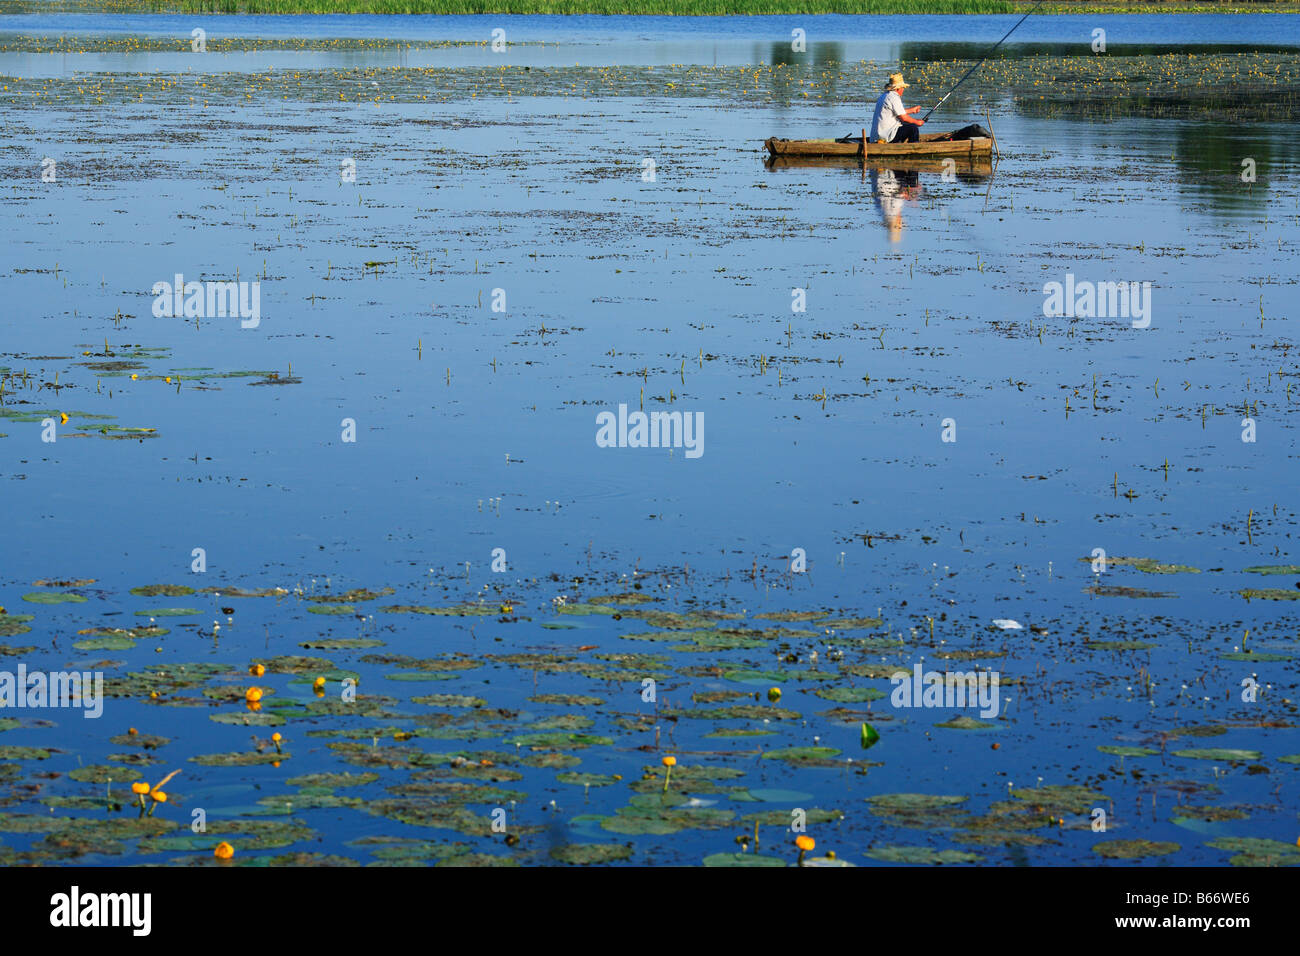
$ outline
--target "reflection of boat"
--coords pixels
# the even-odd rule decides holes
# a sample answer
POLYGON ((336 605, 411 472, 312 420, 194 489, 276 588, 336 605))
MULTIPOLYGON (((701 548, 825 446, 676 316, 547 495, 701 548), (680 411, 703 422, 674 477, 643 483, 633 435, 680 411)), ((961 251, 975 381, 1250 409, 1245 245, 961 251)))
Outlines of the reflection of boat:
MULTIPOLYGON (((952 133, 921 134, 919 143, 866 143, 865 157, 869 159, 928 158, 980 158, 990 160, 994 144, 991 138, 982 137, 960 140, 951 140, 952 133)), ((831 139, 793 140, 771 137, 764 145, 772 157, 864 158, 862 137, 850 138, 843 141, 831 139)))
MULTIPOLYGON (((942 174, 951 170, 961 182, 980 181, 992 175, 992 161, 987 155, 971 157, 959 155, 945 158, 935 157, 868 157, 867 165, 872 167, 942 174)), ((848 168, 850 163, 855 170, 862 162, 861 155, 816 156, 802 155, 769 155, 764 162, 768 169, 797 168, 848 168)))

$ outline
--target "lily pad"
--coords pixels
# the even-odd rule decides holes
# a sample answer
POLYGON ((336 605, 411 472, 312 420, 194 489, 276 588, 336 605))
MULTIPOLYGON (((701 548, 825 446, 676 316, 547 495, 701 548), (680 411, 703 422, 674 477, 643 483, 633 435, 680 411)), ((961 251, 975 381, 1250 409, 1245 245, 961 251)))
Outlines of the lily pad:
POLYGON ((721 621, 742 619, 743 615, 711 611, 706 611, 679 613, 653 609, 624 611, 624 616, 638 619, 654 627, 675 630, 691 630, 710 627, 721 621))
POLYGON ((1176 852, 1182 848, 1179 844, 1171 842, 1160 842, 1141 839, 1129 839, 1127 840, 1111 840, 1095 844, 1092 848, 1093 852, 1108 859, 1134 859, 1155 856, 1164 856, 1176 852))
POLYGON ((269 673, 300 675, 309 674, 313 676, 333 672, 336 668, 332 661, 317 657, 298 655, 284 655, 271 658, 262 658, 254 659, 253 663, 262 664, 269 673))
POLYGON ((762 620, 769 620, 781 622, 803 622, 819 620, 828 617, 831 612, 825 611, 781 611, 777 612, 766 612, 755 615, 755 619, 762 620))
POLYGON ((306 596, 306 601, 320 603, 347 604, 354 602, 366 602, 396 593, 392 587, 386 587, 378 591, 374 591, 364 588, 353 589, 339 594, 330 594, 310 595, 306 596))
POLYGON ((779 858, 751 853, 741 853, 718 853, 705 857, 703 861, 703 866, 708 867, 784 867, 789 865, 786 861, 779 858))
POLYGON ((224 725, 259 727, 281 726, 286 723, 286 718, 276 713, 265 711, 250 712, 245 710, 240 712, 222 713, 209 715, 209 720, 224 725))
POLYGON ((147 750, 156 749, 171 743, 170 738, 164 736, 134 733, 117 735, 110 738, 110 742, 118 746, 136 746, 147 750))
POLYGON ((312 829, 296 821, 238 820, 208 819, 206 831, 198 834, 188 833, 148 838, 140 842, 139 849, 142 853, 177 851, 210 850, 220 841, 229 842, 236 848, 236 852, 263 849, 281 848, 312 838, 315 834, 312 829))
POLYGON ((1041 787, 1011 790, 1011 796, 1035 806, 1051 811, 1055 815, 1087 813, 1094 807, 1108 800, 1105 795, 1080 785, 1049 785, 1041 787))
POLYGON ((806 868, 813 867, 832 867, 836 868, 855 867, 858 865, 841 858, 830 855, 818 857, 809 857, 804 859, 802 866, 806 868))
POLYGON ((819 622, 821 626, 838 630, 847 630, 870 629, 882 626, 882 619, 874 617, 850 617, 826 620, 819 622))
POLYGON ((568 768, 581 764, 581 759, 575 755, 555 752, 532 754, 523 758, 521 763, 529 767, 555 769, 568 768))
POLYGON ((272 596, 281 597, 288 595, 289 591, 284 588, 277 587, 254 589, 247 589, 231 586, 212 586, 201 589, 201 593, 206 593, 218 595, 223 598, 251 598, 272 596))
POLYGON ((99 626, 81 629, 76 633, 81 636, 102 637, 120 637, 135 640, 145 638, 151 638, 163 636, 171 632, 166 627, 146 625, 129 629, 99 626))
POLYGON ((476 814, 464 807, 422 798, 394 798, 367 801, 365 808, 367 812, 417 826, 454 830, 471 836, 490 837, 493 833, 493 820, 491 816, 476 814))
POLYGON ((597 605, 634 606, 657 601, 658 599, 646 594, 635 592, 626 592, 617 594, 595 596, 588 599, 588 604, 597 605))
POLYGON ((1178 728, 1171 733, 1175 736, 1206 737, 1220 736, 1227 733, 1227 727, 1217 724, 1209 725, 1196 725, 1178 728))
POLYGON ((13 615, 0 613, 0 637, 10 637, 29 632, 33 629, 27 624, 34 619, 34 615, 13 615))
POLYGON ((938 723, 934 726, 949 729, 972 730, 983 730, 997 728, 996 724, 976 719, 966 715, 962 715, 949 720, 938 723))
POLYGON ((1177 597, 1177 593, 1122 585, 1104 584, 1093 584, 1082 589, 1083 593, 1099 597, 1120 597, 1134 599, 1172 599, 1177 597))
MULTIPOLYGON (((1196 574, 1201 573, 1199 569, 1189 566, 1163 563, 1151 558, 1115 557, 1108 557, 1105 562, 1112 567, 1130 567, 1146 573, 1159 574, 1191 573, 1196 574)), ((1093 559, 1089 557, 1078 560, 1090 563, 1093 559)))
POLYGON ((688 805, 685 798, 671 794, 639 794, 633 797, 631 805, 619 809, 615 816, 603 818, 600 825, 605 830, 626 835, 668 835, 686 829, 723 827, 735 817, 731 811, 714 808, 688 805))
POLYGON ((1300 848, 1295 845, 1265 838, 1227 837, 1210 841, 1207 846, 1237 854, 1230 858, 1229 863, 1234 866, 1266 867, 1300 865, 1300 848))
POLYGON ((417 605, 399 605, 385 606, 378 609, 383 612, 394 613, 409 613, 440 616, 483 616, 498 613, 498 609, 484 605, 461 604, 442 608, 417 605))
POLYGON ((458 708, 480 708, 486 705, 486 701, 481 698, 467 695, 449 694, 432 694, 410 698, 415 703, 430 706, 458 708))
POLYGON ((0 760, 41 760, 48 759, 51 753, 48 749, 26 746, 0 746, 0 760))
POLYGON ((200 755, 189 758, 190 762, 194 762, 203 766, 253 766, 269 764, 288 759, 290 755, 287 751, 282 754, 274 752, 260 753, 249 751, 200 755))
POLYGON ((887 696, 884 691, 874 688, 848 687, 832 687, 828 688, 819 688, 814 691, 815 695, 824 699, 839 703, 861 703, 881 699, 887 696))
POLYGON ((549 855, 554 859, 564 863, 577 865, 602 864, 628 859, 632 856, 632 849, 628 846, 620 844, 569 844, 552 848, 549 855))
POLYGON ((130 650, 136 647, 136 641, 126 637, 115 636, 94 638, 74 642, 72 646, 76 649, 83 650, 116 651, 130 650))
POLYGON ((754 704, 738 704, 720 708, 703 708, 666 711, 670 716, 684 718, 714 720, 744 719, 797 720, 802 716, 795 711, 773 706, 754 704))
POLYGON ((106 784, 110 782, 134 782, 140 778, 139 771, 131 767, 112 765, 89 765, 72 769, 68 774, 70 779, 80 782, 99 784, 106 784))
POLYGON ((579 714, 562 714, 536 721, 528 725, 527 730, 565 730, 572 731, 588 729, 595 725, 595 720, 591 717, 579 714))
POLYGON ((1132 746, 1106 745, 1101 745, 1096 748, 1100 752, 1116 756, 1137 758, 1158 755, 1159 751, 1151 748, 1132 746))
POLYGON ((797 764, 804 763, 816 764, 825 762, 841 754, 840 750, 835 748, 819 746, 797 746, 766 751, 762 755, 762 759, 775 759, 797 764))
POLYGON ((495 854, 469 852, 455 854, 444 857, 434 864, 436 868, 474 868, 517 867, 521 865, 517 860, 512 857, 495 854))
POLYGON ((529 701, 539 703, 554 704, 564 706, 598 706, 605 702, 603 698, 577 694, 569 694, 552 693, 548 694, 540 694, 529 697, 529 701))
POLYGON ((129 592, 135 596, 154 597, 162 596, 169 597, 180 597, 196 593, 194 588, 188 586, 178 585, 155 584, 133 588, 129 592))
POLYGON ((69 592, 35 592, 23 595, 23 600, 30 603, 45 605, 55 605, 67 603, 84 603, 88 600, 86 597, 69 592))
POLYGON ((940 795, 913 793, 894 793, 871 796, 866 799, 874 808, 886 811, 927 811, 957 805, 967 801, 968 797, 960 795, 940 795))
POLYGON ((380 779, 380 775, 376 773, 356 773, 344 772, 338 773, 320 772, 302 775, 290 778, 284 782, 288 785, 298 787, 317 787, 333 789, 365 785, 375 782, 380 779))
POLYGON ((1249 819, 1249 813, 1234 807, 1211 807, 1179 806, 1171 819, 1174 823, 1179 823, 1193 820, 1213 823, 1249 819))
POLYGON ((975 863, 982 859, 979 855, 971 852, 948 849, 938 850, 926 847, 908 846, 887 846, 873 848, 866 853, 869 857, 886 862, 909 865, 935 865, 975 863))
POLYGON ((1173 752, 1173 756, 1189 759, 1196 759, 1213 760, 1225 762, 1236 762, 1257 761, 1263 756, 1259 751, 1243 749, 1223 748, 1189 748, 1173 752))
POLYGON ((1300 589, 1291 590, 1271 588, 1265 589, 1252 589, 1240 589, 1240 595, 1248 600, 1253 599, 1275 601, 1289 601, 1300 600, 1300 589))

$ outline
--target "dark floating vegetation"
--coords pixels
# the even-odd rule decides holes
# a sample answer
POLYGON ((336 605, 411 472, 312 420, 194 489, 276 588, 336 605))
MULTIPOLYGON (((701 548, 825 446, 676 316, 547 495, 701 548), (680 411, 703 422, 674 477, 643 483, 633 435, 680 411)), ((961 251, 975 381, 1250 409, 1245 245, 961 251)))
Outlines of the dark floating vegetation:
MULTIPOLYGON (((937 742, 943 731, 977 732, 996 762, 1001 743, 1031 732, 1012 709, 997 716, 892 708, 890 680, 917 652, 948 664, 984 657, 988 623, 974 621, 964 636, 947 623, 941 649, 926 630, 902 629, 849 609, 761 611, 672 600, 646 576, 636 590, 553 601, 532 585, 466 602, 447 584, 448 600, 386 618, 382 631, 369 615, 334 616, 321 624, 340 636, 273 639, 273 652, 239 664, 166 657, 133 672, 125 661, 103 661, 106 695, 139 705, 138 727, 104 726, 105 763, 57 746, 59 720, 0 717, 0 785, 16 788, 0 821, 6 865, 113 859, 242 865, 604 865, 667 860, 710 866, 832 865, 969 865, 993 861, 1009 849, 1050 853, 1071 845, 1097 860, 1212 859, 1216 850, 1235 866, 1300 864, 1297 849, 1250 831, 1275 809, 1214 802, 1220 783, 1239 775, 1295 773, 1300 761, 1282 735, 1292 729, 1295 704, 1272 695, 1268 718, 1228 723, 1147 723, 1136 740, 1092 740, 1094 760, 1034 782, 936 792, 892 792, 875 784, 918 722, 937 742), (1120 835, 1093 834, 1089 822, 1098 807, 1111 814, 1131 779, 1177 793, 1164 812, 1183 840, 1146 837, 1131 822, 1120 835), (326 812, 363 814, 384 821, 384 831, 327 853, 311 850, 326 812), (236 781, 257 782, 253 805, 206 805, 208 830, 191 832, 185 792, 236 781), (376 633, 431 624, 461 648, 426 657, 389 653, 376 633), (544 624, 573 614, 593 620, 579 644, 524 649, 548 632, 544 624), (843 804, 819 803, 813 794, 828 775, 852 787, 843 804), (193 720, 215 728, 226 749, 195 751, 193 720), (682 857, 671 838, 688 831, 706 848, 682 857), (665 653, 611 652, 631 638, 665 653), (533 635, 506 652, 494 638, 526 631, 533 635), (822 855, 810 856, 793 838, 807 829, 822 855), (659 700, 641 700, 646 680, 659 682, 659 700), (430 681, 437 689, 384 691, 430 681), (815 714, 817 701, 839 705, 815 714)), ((80 652, 117 652, 130 659, 205 636, 209 617, 240 627, 220 604, 242 594, 287 633, 317 625, 312 613, 403 597, 406 588, 254 587, 142 584, 117 597, 96 588, 101 608, 73 598, 93 580, 41 580, 75 589, 26 592, 32 614, 0 614, 2 633, 28 635, 37 647, 73 622, 80 652), (175 628, 94 623, 148 598, 191 599, 197 606, 131 612, 175 619, 175 628)), ((1184 642, 1177 628, 1123 641, 1062 640, 1055 653, 1104 648, 1126 654, 1184 642)), ((1015 676, 1028 639, 999 637, 1007 687, 1032 694, 1015 676)), ((1113 560, 1129 573, 1186 574, 1196 570, 1143 558, 1113 560)), ((1293 655, 1274 654, 1267 661, 1294 669, 1293 655)), ((1040 642, 1055 629, 1049 623, 1030 632, 1040 642)))
MULTIPOLYGON (((125 72, 39 78, 0 77, 10 87, 11 108, 47 110, 53 107, 146 101, 163 106, 200 106, 228 101, 271 102, 287 99, 312 103, 444 103, 487 97, 509 100, 538 97, 573 99, 652 96, 658 99, 722 100, 734 105, 859 104, 865 90, 875 90, 888 69, 883 64, 841 61, 830 56, 812 64, 777 62, 735 66, 552 66, 370 67, 199 73, 125 72)), ((1206 52, 1126 52, 1122 46, 1098 57, 1082 42, 1074 55, 1048 54, 993 58, 981 67, 981 89, 996 90, 1014 109, 1031 116, 1097 118, 1113 117, 1186 118, 1212 116, 1219 107, 1221 89, 1231 87, 1242 119, 1288 122, 1300 115, 1300 54, 1292 50, 1217 49, 1206 52)), ((260 376, 263 383, 290 378, 285 371, 169 370, 144 374, 132 370, 135 360, 160 360, 158 350, 95 347, 82 351, 93 374, 121 383, 121 378, 167 384, 260 376)), ((940 97, 974 64, 974 58, 906 59, 912 96, 921 101, 940 97)), ((978 92, 962 86, 949 101, 954 111, 978 111, 978 92)), ((363 258, 354 264, 364 273, 370 265, 363 258)))

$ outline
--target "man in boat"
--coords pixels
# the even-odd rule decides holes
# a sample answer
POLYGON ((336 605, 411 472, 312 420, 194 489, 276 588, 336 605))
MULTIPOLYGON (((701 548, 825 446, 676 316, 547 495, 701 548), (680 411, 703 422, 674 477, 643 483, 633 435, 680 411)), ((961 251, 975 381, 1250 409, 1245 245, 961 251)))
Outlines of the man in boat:
POLYGON ((900 72, 889 75, 884 92, 877 100, 869 134, 869 141, 873 143, 914 143, 919 141, 919 131, 925 120, 914 118, 911 114, 921 112, 922 106, 905 108, 902 99, 902 90, 909 86, 900 72))

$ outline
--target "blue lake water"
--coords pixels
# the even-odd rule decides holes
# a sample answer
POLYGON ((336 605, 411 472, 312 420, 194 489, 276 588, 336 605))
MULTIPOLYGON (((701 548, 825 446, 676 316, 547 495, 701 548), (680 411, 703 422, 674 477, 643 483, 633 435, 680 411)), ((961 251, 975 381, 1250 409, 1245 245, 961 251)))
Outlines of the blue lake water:
MULTIPOLYGON (((1300 202, 1290 124, 1255 122, 1227 135, 1205 121, 1038 115, 986 91, 1002 157, 992 174, 862 172, 857 165, 765 168, 759 148, 766 136, 837 136, 863 126, 862 103, 756 103, 644 96, 459 97, 438 104, 381 101, 405 67, 490 65, 489 51, 207 54, 203 72, 376 68, 377 105, 280 100, 249 85, 248 102, 181 106, 151 100, 35 109, 14 92, 4 101, 7 238, 0 251, 6 410, 70 415, 50 444, 39 420, 0 419, 5 534, 0 606, 34 616, 25 665, 50 669, 113 660, 108 676, 199 661, 228 664, 233 685, 253 658, 316 653, 361 678, 358 692, 394 696, 404 718, 289 714, 285 767, 195 769, 188 756, 247 748, 250 729, 208 720, 240 706, 163 708, 138 694, 109 700, 99 722, 61 715, 6 731, 2 744, 57 748, 39 767, 65 772, 122 750, 104 741, 129 726, 173 738, 149 780, 184 766, 170 790, 217 819, 243 817, 293 773, 353 770, 308 730, 421 727, 410 694, 474 694, 515 716, 485 716, 464 736, 406 742, 433 752, 486 752, 523 774, 512 819, 541 829, 512 852, 535 864, 563 844, 633 840, 633 863, 690 862, 734 849, 744 813, 816 806, 845 816, 811 828, 820 845, 861 866, 884 861, 867 852, 900 845, 973 851, 981 862, 1095 863, 1087 797, 1038 843, 953 841, 956 823, 883 820, 865 801, 897 791, 966 796, 970 813, 994 814, 1011 789, 1073 784, 1105 794, 1114 838, 1176 842, 1175 864, 1227 862, 1210 839, 1254 836, 1294 843, 1294 798, 1296 617, 1290 600, 1245 600, 1242 588, 1296 589, 1298 575, 1245 570, 1296 565, 1294 279, 1300 202), (910 668, 993 668, 1008 682, 993 729, 937 729, 954 710, 898 710, 886 697, 845 718, 814 693, 839 662, 910 668), (682 764, 743 769, 748 795, 694 794, 736 818, 669 839, 603 826, 672 738, 682 764), (665 611, 722 610, 764 628, 763 612, 827 610, 826 616, 760 648, 667 650, 633 616, 569 615, 557 604, 636 589, 665 611), (516 734, 576 708, 528 701, 539 692, 600 695, 579 770, 624 778, 589 791, 555 782, 555 769, 510 764, 516 734), (155 318, 153 286, 179 273, 189 280, 259 280, 261 320, 155 318), (619 408, 703 414, 704 450, 598 447, 597 414, 619 408), (661 712, 641 698, 641 674, 657 673, 664 715, 703 692, 783 690, 794 720, 631 719, 661 712), (1068 281, 1149 283, 1149 327, 1119 316, 1045 316, 1044 284, 1068 281), (485 654, 662 654, 609 681, 485 658, 485 654), (199 610, 124 652, 69 650, 80 628, 134 626, 167 605, 199 610), (469 655, 484 666, 429 685, 398 683, 372 654, 469 655), (241 599, 231 616, 213 594, 151 599, 128 591, 152 583, 286 589, 285 596, 241 599), (337 617, 310 613, 307 596, 362 587, 396 592, 337 617), (87 579, 81 603, 45 607, 23 601, 37 579, 87 579), (482 602, 493 612, 470 619, 382 612, 380 606, 482 602), (757 748, 834 747, 836 768, 761 758, 757 748), (1199 569, 1175 574, 1089 566, 1094 551, 1199 569), (1178 803, 1239 809, 1240 820, 1175 822, 1178 803), (303 650, 319 639, 380 639, 381 649, 303 650), (1171 755, 1196 746, 1259 752, 1233 760, 1171 755), (101 424, 156 429, 147 440, 105 440, 101 424), (772 729, 768 737, 704 738, 717 727, 772 729), (879 627, 830 627, 826 620, 879 616, 879 627), (1152 748, 1133 760, 1097 751, 1115 745, 1152 748), (861 750, 861 722, 878 727, 882 743, 861 750), (1245 157, 1258 159, 1257 181, 1240 181, 1245 157), (1257 702, 1241 700, 1244 678, 1261 684, 1257 702), (56 159, 57 181, 40 181, 45 156, 56 159), (1211 724, 1209 740, 1174 732, 1211 724)), ((1009 18, 229 18, 214 19, 209 35, 476 39, 500 23, 536 66, 695 63, 756 63, 797 24, 853 60, 894 58, 897 42, 969 43, 1004 33, 1009 18)), ((1255 17, 1031 17, 1017 42, 1081 42, 1100 23, 1116 44, 1294 44, 1290 18, 1255 17)), ((4 54, 0 69, 21 90, 47 78, 149 71, 180 83, 185 54, 4 54)), ((333 806, 296 812, 322 839, 310 849, 369 859, 347 841, 380 834, 464 840, 477 851, 510 855, 495 836, 462 837, 333 806)), ((0 17, 5 33, 188 34, 191 17, 0 17)), ((311 687, 267 674, 277 697, 311 704, 311 687)), ((377 800, 412 771, 403 765, 366 790, 377 800)), ((774 827, 763 846, 786 857, 792 835, 774 827)), ((43 794, 97 793, 61 778, 43 794)), ((848 684, 891 692, 888 680, 857 675, 848 684)))

